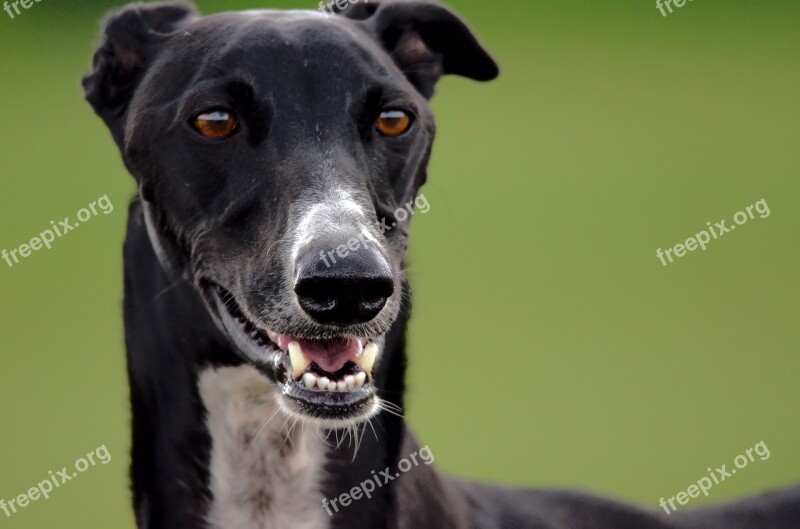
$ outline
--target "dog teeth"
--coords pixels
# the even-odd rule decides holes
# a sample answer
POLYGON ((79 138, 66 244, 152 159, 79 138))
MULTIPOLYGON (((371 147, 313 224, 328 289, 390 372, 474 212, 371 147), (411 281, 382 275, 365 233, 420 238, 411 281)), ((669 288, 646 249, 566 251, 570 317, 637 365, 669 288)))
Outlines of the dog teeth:
POLYGON ((362 387, 366 383, 367 375, 363 371, 355 375, 347 375, 342 379, 337 381, 331 380, 327 377, 321 377, 311 372, 307 372, 302 375, 301 382, 309 389, 317 389, 330 392, 339 391, 344 391, 362 387))
POLYGON ((362 355, 356 359, 356 364, 365 372, 371 374, 377 357, 378 347, 375 343, 371 342, 364 348, 362 355))
POLYGON ((312 363, 307 360, 303 354, 299 343, 295 342, 291 342, 288 347, 291 364, 292 366, 293 376, 295 380, 299 379, 310 365, 312 363))
POLYGON ((355 380, 355 386, 358 387, 362 387, 364 384, 366 380, 366 374, 364 371, 360 371, 360 372, 356 374, 354 378, 355 380))
POLYGON ((364 348, 362 354, 357 357, 355 362, 360 369, 357 373, 347 375, 337 380, 332 380, 328 377, 318 375, 308 370, 312 363, 305 357, 299 342, 292 342, 287 345, 294 380, 301 382, 307 389, 317 389, 330 392, 339 391, 345 391, 363 387, 372 371, 376 361, 379 347, 373 343, 368 343, 364 348))

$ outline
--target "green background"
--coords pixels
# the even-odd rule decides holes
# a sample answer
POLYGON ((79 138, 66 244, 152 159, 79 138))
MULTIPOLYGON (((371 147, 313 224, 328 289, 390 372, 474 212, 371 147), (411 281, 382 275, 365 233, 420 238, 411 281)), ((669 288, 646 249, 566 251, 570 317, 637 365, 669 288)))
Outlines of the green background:
MULTIPOLYGON (((414 290, 408 418, 446 471, 481 479, 534 486, 579 487, 656 508, 659 497, 672 495, 763 439, 772 452, 690 505, 728 499, 800 481, 799 345, 800 193, 800 5, 795 1, 695 0, 665 19, 649 1, 588 2, 452 0, 501 63, 500 80, 486 85, 455 78, 443 80, 433 103, 440 125, 426 193, 432 209, 415 217, 409 271, 414 290), (739 211, 764 197, 772 212, 664 268, 654 254, 739 211)), ((127 489, 128 411, 121 318, 121 255, 126 205, 135 190, 104 127, 83 101, 79 83, 97 38, 97 19, 115 3, 43 0, 13 20, 0 11, 0 248, 12 249, 105 193, 116 207, 10 269, 0 260, 0 348, 0 498, 10 499, 103 443, 111 450, 112 463, 92 469, 9 519, 0 513, 0 527, 133 527, 127 489)), ((263 5, 256 1, 200 1, 202 12, 263 5)), ((314 2, 285 1, 270 5, 315 8, 314 2)))

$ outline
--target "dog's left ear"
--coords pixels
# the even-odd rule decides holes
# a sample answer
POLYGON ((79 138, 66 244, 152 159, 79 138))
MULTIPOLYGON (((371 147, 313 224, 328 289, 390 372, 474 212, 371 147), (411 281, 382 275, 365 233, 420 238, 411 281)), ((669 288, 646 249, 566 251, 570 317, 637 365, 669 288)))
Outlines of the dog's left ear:
POLYGON ((498 66, 463 20, 447 8, 431 1, 371 0, 367 2, 353 3, 341 13, 345 16, 362 21, 370 26, 383 46, 406 76, 422 95, 430 100, 436 83, 443 74, 454 74, 481 81, 490 81, 499 75, 498 66))
POLYGON ((146 4, 132 4, 110 14, 103 23, 103 40, 93 57, 92 69, 82 80, 86 99, 97 113, 107 124, 114 138, 121 147, 124 134, 122 124, 127 107, 147 65, 154 57, 162 42, 197 14, 192 4, 177 2, 155 2, 146 4))

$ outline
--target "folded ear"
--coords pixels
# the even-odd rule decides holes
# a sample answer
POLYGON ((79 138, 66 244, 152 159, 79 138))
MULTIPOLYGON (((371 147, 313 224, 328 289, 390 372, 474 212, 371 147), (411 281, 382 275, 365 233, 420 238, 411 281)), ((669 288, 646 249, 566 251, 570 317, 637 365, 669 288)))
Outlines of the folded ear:
POLYGON ((428 99, 433 95, 436 83, 443 74, 454 74, 481 81, 493 80, 499 73, 498 66, 463 20, 447 8, 431 1, 371 0, 351 4, 342 14, 370 25, 380 42, 413 85, 428 99))
POLYGON ((132 4, 110 14, 103 22, 103 35, 101 43, 93 57, 92 69, 82 80, 86 99, 109 127, 116 141, 121 146, 122 135, 122 119, 135 89, 148 62, 155 54, 159 46, 168 35, 187 23, 197 13, 192 5, 181 3, 150 3, 146 4, 132 4))

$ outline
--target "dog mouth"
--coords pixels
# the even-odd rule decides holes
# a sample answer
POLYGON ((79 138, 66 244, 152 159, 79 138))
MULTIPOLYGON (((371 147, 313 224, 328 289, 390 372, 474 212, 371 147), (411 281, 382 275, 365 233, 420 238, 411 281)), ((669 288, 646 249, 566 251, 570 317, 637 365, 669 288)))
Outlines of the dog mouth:
POLYGON ((317 420, 325 425, 334 427, 369 418, 377 409, 377 397, 372 375, 378 355, 380 338, 342 336, 322 339, 304 338, 279 333, 254 322, 249 318, 231 293, 219 285, 213 285, 208 289, 224 328, 241 355, 280 387, 281 403, 287 413, 317 420))

